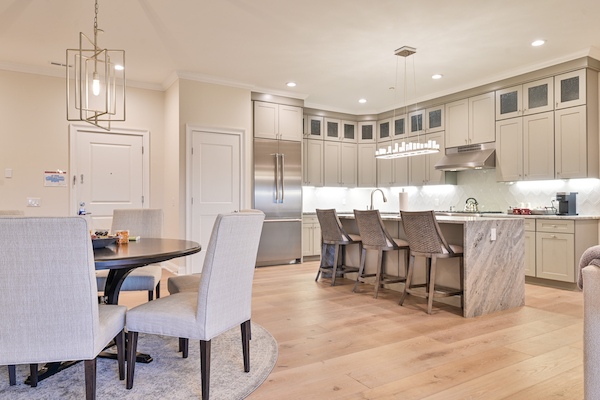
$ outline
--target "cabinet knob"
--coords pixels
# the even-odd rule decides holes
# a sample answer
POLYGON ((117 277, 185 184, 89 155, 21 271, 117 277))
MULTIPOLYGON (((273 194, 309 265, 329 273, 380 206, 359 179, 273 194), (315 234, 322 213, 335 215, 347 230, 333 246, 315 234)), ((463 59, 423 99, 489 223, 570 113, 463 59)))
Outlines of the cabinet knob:
POLYGON ((466 145, 468 142, 466 138, 465 141, 466 145))
POLYGON ((557 101, 556 106, 557 107, 558 107, 559 103, 557 101))
POLYGON ((555 235, 551 235, 552 238, 556 238, 556 236, 555 235))

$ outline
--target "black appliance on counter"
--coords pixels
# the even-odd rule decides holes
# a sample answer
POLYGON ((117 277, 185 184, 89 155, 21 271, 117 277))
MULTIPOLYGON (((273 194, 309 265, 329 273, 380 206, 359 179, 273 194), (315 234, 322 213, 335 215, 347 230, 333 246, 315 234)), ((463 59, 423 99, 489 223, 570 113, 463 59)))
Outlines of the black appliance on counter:
POLYGON ((577 192, 557 192, 556 197, 558 204, 558 211, 557 215, 577 215, 576 208, 576 196, 577 192))

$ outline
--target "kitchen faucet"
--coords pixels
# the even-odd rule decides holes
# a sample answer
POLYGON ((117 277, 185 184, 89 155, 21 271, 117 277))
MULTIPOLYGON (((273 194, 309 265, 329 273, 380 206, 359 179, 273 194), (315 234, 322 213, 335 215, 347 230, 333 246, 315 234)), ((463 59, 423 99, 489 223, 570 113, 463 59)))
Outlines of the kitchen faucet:
POLYGON ((373 210, 374 209, 373 204, 373 196, 376 191, 382 192, 381 193, 383 197, 383 201, 386 202, 387 202, 385 195, 381 189, 374 189, 371 193, 371 204, 369 210, 373 210))

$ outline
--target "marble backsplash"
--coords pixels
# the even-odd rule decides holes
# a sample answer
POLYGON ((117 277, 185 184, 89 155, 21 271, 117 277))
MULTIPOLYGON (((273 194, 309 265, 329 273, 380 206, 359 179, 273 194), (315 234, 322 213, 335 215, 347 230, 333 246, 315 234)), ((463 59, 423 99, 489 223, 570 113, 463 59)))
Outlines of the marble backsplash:
MULTIPOLYGON (((449 210, 451 205, 462 211, 468 197, 473 197, 477 199, 481 211, 506 211, 509 206, 515 207, 522 203, 530 203, 532 207, 541 206, 551 206, 551 200, 555 198, 556 192, 577 192, 577 212, 581 215, 600 215, 600 179, 585 179, 534 181, 507 183, 496 182, 495 170, 472 170, 458 172, 458 185, 382 188, 388 200, 385 204, 380 193, 375 193, 374 206, 384 212, 397 212, 399 208, 399 192, 403 189, 409 193, 409 205, 411 210, 449 210)), ((321 188, 303 187, 303 212, 313 212, 318 208, 334 208, 340 211, 350 211, 354 209, 366 209, 370 202, 371 188, 341 188, 325 187, 321 188)))

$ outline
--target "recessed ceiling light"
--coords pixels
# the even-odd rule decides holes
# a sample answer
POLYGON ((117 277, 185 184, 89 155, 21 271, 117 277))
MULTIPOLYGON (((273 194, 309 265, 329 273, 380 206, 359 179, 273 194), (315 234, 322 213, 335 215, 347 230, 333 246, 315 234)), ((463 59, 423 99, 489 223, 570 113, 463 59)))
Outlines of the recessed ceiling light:
POLYGON ((115 65, 115 69, 118 70, 122 70, 125 68, 121 65, 115 65))
POLYGON ((286 85, 289 87, 295 87, 296 85, 296 83, 292 82, 288 82, 286 85))
POLYGON ((533 46, 537 46, 535 47, 543 45, 546 41, 544 40, 536 40, 530 44, 533 46))
POLYGON ((365 99, 361 99, 360 98, 359 103, 365 103, 368 101, 365 99))
POLYGON ((434 74, 432 77, 432 79, 439 79, 443 77, 443 75, 439 74, 434 74))

